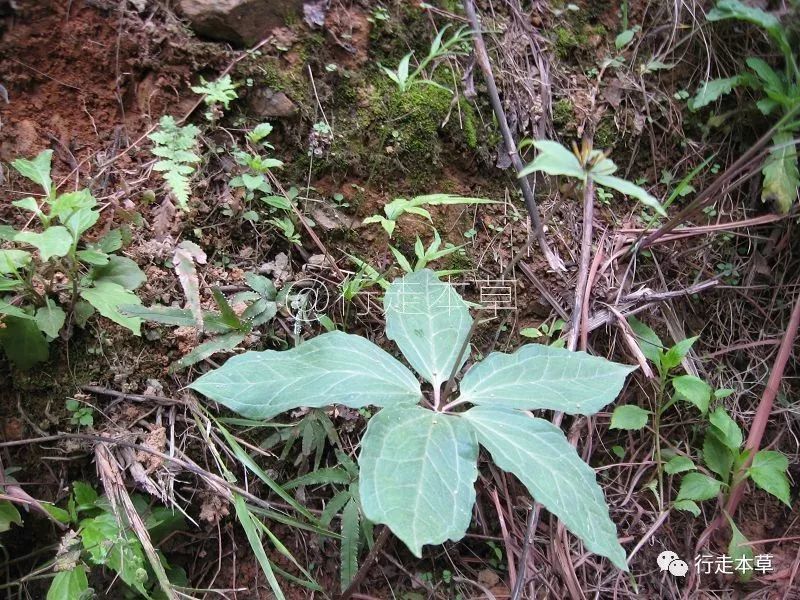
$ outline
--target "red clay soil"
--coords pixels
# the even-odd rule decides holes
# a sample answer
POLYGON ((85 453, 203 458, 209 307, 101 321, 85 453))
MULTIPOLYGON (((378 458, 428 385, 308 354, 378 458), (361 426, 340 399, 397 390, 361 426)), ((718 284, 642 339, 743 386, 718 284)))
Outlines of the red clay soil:
MULTIPOLYGON (((29 157, 48 147, 54 150, 54 167, 57 172, 68 172, 97 151, 113 152, 140 133, 163 112, 167 103, 174 101, 187 67, 166 69, 151 56, 158 54, 164 39, 159 40, 148 30, 152 23, 144 23, 133 14, 122 12, 129 3, 108 3, 109 10, 95 7, 101 2, 25 0, 14 14, 0 19, 0 82, 8 92, 8 104, 0 100, 0 160, 5 162, 20 156, 29 157)), ((81 167, 82 173, 88 173, 90 164, 81 167)))

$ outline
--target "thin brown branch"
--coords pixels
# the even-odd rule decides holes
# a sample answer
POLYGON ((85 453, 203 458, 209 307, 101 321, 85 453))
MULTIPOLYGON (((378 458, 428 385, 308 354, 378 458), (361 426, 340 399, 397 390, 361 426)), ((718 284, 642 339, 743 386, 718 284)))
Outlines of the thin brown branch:
MULTIPOLYGON (((483 74, 487 87, 492 108, 497 118, 507 152, 517 173, 521 172, 524 166, 520 157, 501 102, 489 58, 481 31, 480 23, 472 0, 464 0, 464 6, 472 31, 476 60, 483 74)), ((520 177, 518 180, 531 221, 532 227, 542 251, 552 270, 560 272, 566 271, 563 263, 550 248, 543 228, 538 208, 530 184, 527 177, 520 177)))

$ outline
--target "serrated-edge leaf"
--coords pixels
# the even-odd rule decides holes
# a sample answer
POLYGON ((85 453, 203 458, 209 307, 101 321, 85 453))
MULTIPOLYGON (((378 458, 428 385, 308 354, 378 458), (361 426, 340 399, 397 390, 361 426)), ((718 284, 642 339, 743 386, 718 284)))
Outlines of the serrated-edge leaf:
POLYGON ((775 451, 761 450, 754 455, 752 463, 748 470, 748 474, 759 488, 773 495, 787 505, 791 507, 789 482, 786 473, 788 469, 788 459, 782 453, 775 451))
POLYGON ((288 410, 303 406, 316 407, 340 404, 353 408, 360 408, 368 405, 383 406, 394 404, 416 404, 421 398, 420 385, 413 373, 393 357, 370 341, 355 335, 334 331, 313 338, 288 351, 269 350, 258 352, 248 352, 231 358, 222 367, 204 375, 190 385, 191 388, 249 418, 267 419, 288 410))
POLYGON ((734 460, 734 457, 731 451, 720 439, 713 428, 706 433, 704 438, 703 449, 703 460, 709 470, 718 475, 724 481, 728 480, 734 460))
POLYGON ((593 469, 579 457, 574 447, 570 445, 562 431, 546 420, 528 416, 518 411, 499 407, 477 406, 465 412, 462 417, 475 430, 479 442, 488 450, 499 467, 514 474, 528 489, 534 499, 559 518, 569 530, 581 539, 589 550, 608 558, 621 570, 628 571, 625 552, 619 543, 615 524, 610 519, 608 507, 593 469))
MULTIPOLYGON (((472 321, 467 305, 452 286, 439 280, 433 271, 424 269, 394 280, 390 285, 384 300, 386 319, 386 336, 396 343, 411 366, 437 389, 449 378, 471 327, 472 321)), ((458 365, 459 370, 469 356, 467 351, 458 365)))
POLYGON ((231 331, 212 338, 200 344, 180 359, 174 362, 170 367, 170 371, 173 372, 190 366, 208 358, 219 352, 232 350, 238 346, 245 338, 247 334, 239 331, 231 331))
POLYGON ((673 508, 684 511, 689 512, 695 517, 697 517, 701 514, 701 510, 697 503, 692 500, 685 500, 676 500, 673 504, 673 508))
POLYGON ((524 410, 547 409, 574 414, 592 415, 614 400, 624 385, 626 376, 636 368, 616 363, 582 352, 572 352, 565 349, 539 344, 526 344, 511 354, 495 352, 468 370, 460 385, 461 400, 480 405, 502 406, 524 410))
POLYGON ((351 477, 342 467, 321 468, 296 478, 282 485, 286 489, 290 489, 302 486, 312 485, 341 484, 346 484, 350 482, 351 477))
POLYGON ((31 160, 23 159, 17 159, 11 162, 12 167, 16 170, 23 176, 33 182, 41 186, 48 197, 52 194, 53 188, 51 177, 51 165, 53 150, 48 149, 41 152, 31 160))
POLYGON ((56 338, 66 319, 66 313, 62 308, 56 305, 48 298, 45 306, 39 308, 36 313, 36 322, 39 329, 51 338, 56 338))
POLYGON ((716 497, 719 493, 722 484, 718 480, 701 473, 692 472, 687 474, 682 478, 678 494, 676 500, 688 500, 699 501, 708 500, 716 497))
POLYGON ((681 399, 689 402, 694 405, 700 410, 702 414, 706 414, 708 410, 712 392, 711 386, 697 376, 685 374, 672 378, 672 383, 675 390, 679 395, 681 399))
POLYGON ((682 455, 677 455, 668 461, 664 467, 664 472, 668 474, 672 475, 688 471, 695 470, 696 466, 690 458, 682 455))
POLYGON ((341 590, 345 590, 349 585, 356 574, 358 570, 358 557, 360 546, 360 521, 359 508, 357 502, 351 498, 344 508, 342 513, 341 526, 341 554, 340 559, 341 569, 340 578, 341 590))
POLYGON ((743 442, 743 435, 740 427, 727 413, 722 407, 717 407, 709 416, 709 422, 718 432, 719 441, 732 450, 737 451, 741 446, 743 442))
POLYGON ((384 408, 370 420, 361 445, 359 490, 364 517, 373 522, 387 525, 395 535, 403 541, 415 556, 421 557, 422 545, 440 544, 449 539, 455 541, 462 538, 470 524, 475 497, 474 483, 477 478, 478 445, 473 431, 461 417, 434 412, 417 406, 384 408))

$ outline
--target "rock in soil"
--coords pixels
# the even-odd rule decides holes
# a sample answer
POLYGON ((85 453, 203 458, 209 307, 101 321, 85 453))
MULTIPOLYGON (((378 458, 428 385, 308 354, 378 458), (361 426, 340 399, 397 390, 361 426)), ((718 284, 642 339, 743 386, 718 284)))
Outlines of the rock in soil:
POLYGON ((293 14, 301 15, 303 1, 294 0, 180 0, 179 6, 182 13, 190 22, 192 29, 199 35, 213 39, 230 42, 240 46, 252 45, 268 36, 272 29, 285 24, 286 17, 293 14))

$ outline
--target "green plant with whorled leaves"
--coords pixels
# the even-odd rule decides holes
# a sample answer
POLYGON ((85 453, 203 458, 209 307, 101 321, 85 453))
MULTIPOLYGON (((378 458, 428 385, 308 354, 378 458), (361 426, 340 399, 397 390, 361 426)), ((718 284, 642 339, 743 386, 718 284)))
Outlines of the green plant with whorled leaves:
POLYGON ((419 196, 410 199, 398 198, 384 205, 384 216, 375 214, 364 219, 363 224, 379 223, 391 239, 396 227, 397 220, 404 214, 415 214, 423 217, 432 222, 432 218, 430 213, 424 206, 461 205, 490 204, 495 202, 487 199, 459 196, 451 194, 436 193, 427 195, 419 196))
POLYGON ((0 240, 5 242, 0 252, 0 343, 11 360, 21 368, 27 368, 48 358, 48 343, 66 331, 71 323, 83 327, 95 311, 139 335, 141 320, 123 315, 117 308, 119 304, 139 304, 140 300, 134 292, 147 278, 133 260, 117 254, 122 247, 126 233, 119 229, 111 230, 95 241, 89 241, 86 236, 99 220, 100 213, 96 200, 88 189, 59 194, 51 178, 52 150, 45 150, 32 160, 18 159, 12 162, 13 169, 42 188, 43 196, 36 198, 32 196, 13 201, 13 205, 29 213, 32 224, 20 231, 8 226, 0 226, 0 240))
POLYGON ((748 57, 745 62, 749 70, 730 77, 715 79, 705 82, 689 102, 690 110, 697 111, 737 88, 746 87, 760 93, 761 97, 756 103, 758 110, 766 116, 778 116, 780 126, 772 138, 773 145, 762 167, 763 180, 761 197, 764 202, 773 202, 780 212, 787 213, 796 201, 800 184, 800 173, 795 139, 800 131, 800 52, 796 43, 792 43, 789 31, 776 16, 759 8, 748 6, 737 0, 720 0, 714 8, 707 13, 707 19, 713 22, 733 19, 753 24, 762 29, 783 56, 783 65, 776 69, 763 59, 755 56, 748 57))
POLYGON ((665 215, 664 209, 658 200, 641 187, 627 180, 614 176, 617 168, 614 162, 601 151, 592 149, 590 144, 584 144, 580 149, 575 146, 571 151, 556 141, 540 140, 531 142, 538 151, 538 155, 518 174, 520 178, 535 172, 542 172, 552 175, 567 176, 578 180, 585 186, 590 181, 599 186, 616 190, 624 195, 633 197, 659 214, 665 215))
POLYGON ((516 475, 534 496, 594 552, 609 558, 618 568, 627 570, 625 555, 593 470, 582 461, 561 430, 522 411, 544 409, 591 415, 615 399, 632 368, 586 354, 536 344, 526 345, 512 354, 494 353, 470 368, 460 380, 456 397, 454 379, 466 363, 473 322, 466 302, 427 268, 391 282, 384 299, 387 333, 426 384, 424 392, 417 377, 409 368, 367 339, 337 331, 323 334, 286 351, 246 352, 193 382, 191 388, 251 419, 267 419, 301 406, 316 407, 338 404, 359 408, 372 405, 382 407, 369 421, 359 455, 359 500, 366 520, 386 525, 419 557, 424 546, 462 538, 471 522, 479 446, 486 448, 498 466, 516 475))

